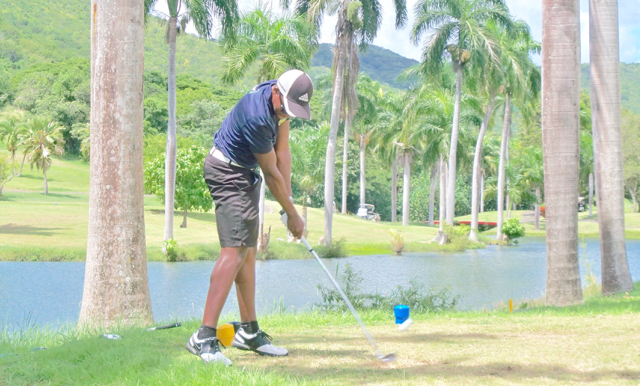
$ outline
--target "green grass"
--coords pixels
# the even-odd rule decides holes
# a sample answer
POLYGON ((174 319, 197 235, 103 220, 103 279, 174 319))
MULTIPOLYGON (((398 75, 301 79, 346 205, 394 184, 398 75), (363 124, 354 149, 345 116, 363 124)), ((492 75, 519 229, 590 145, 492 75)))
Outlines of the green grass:
MULTIPOLYGON (((594 207, 593 216, 589 217, 588 211, 579 213, 578 217, 579 221, 578 226, 578 230, 579 236, 591 238, 595 238, 599 237, 599 228, 597 214, 597 208, 594 207)), ((625 236, 629 239, 640 239, 640 213, 631 213, 631 203, 627 200, 625 202, 625 236)), ((527 236, 545 237, 546 233, 546 220, 541 217, 540 222, 540 230, 535 230, 535 224, 531 223, 523 223, 527 236)), ((479 213, 479 221, 497 222, 497 211, 490 211, 488 212, 479 213)), ((532 211, 526 210, 517 210, 511 212, 512 218, 516 218, 522 221, 524 213, 532 213, 532 211)), ((468 221, 472 219, 470 215, 456 217, 457 221, 468 221)), ((496 228, 483 232, 486 235, 495 235, 496 228)), ((505 221, 506 219, 506 210, 505 212, 505 221)))
MULTIPOLYGON (((22 177, 16 177, 6 185, 0 200, 0 260, 33 261, 58 261, 83 260, 86 253, 89 195, 89 164, 80 160, 54 158, 53 166, 48 173, 50 195, 42 195, 42 175, 36 170, 30 170, 26 165, 22 177)), ((402 228, 400 224, 382 223, 378 224, 352 216, 336 214, 334 218, 333 240, 344 239, 344 252, 348 255, 359 254, 391 254, 389 231, 392 227, 402 231, 408 251, 427 251, 443 249, 429 242, 438 230, 418 224, 402 228)), ((174 237, 177 241, 184 260, 208 260, 217 258, 219 251, 214 213, 192 212, 188 214, 188 228, 179 228, 182 221, 182 212, 176 211, 174 215, 174 237)), ((282 259, 305 258, 311 257, 302 245, 284 242, 287 233, 278 216, 279 205, 274 202, 267 202, 268 212, 265 217, 265 231, 271 227, 270 255, 261 257, 282 259)), ((152 196, 145 196, 145 225, 148 260, 159 261, 166 259, 161 250, 164 232, 164 205, 152 196)), ((324 234, 324 210, 309 208, 308 219, 309 241, 315 245, 324 234)), ((2 150, 0 155, 7 152, 2 150)))
MULTIPOLYGON (((223 351, 234 363, 234 367, 207 366, 183 348, 192 331, 198 328, 200 320, 189 320, 180 328, 150 332, 138 327, 115 327, 107 331, 78 331, 73 326, 60 330, 25 329, 14 333, 0 332, 0 354, 9 354, 0 357, 0 384, 23 385, 241 385, 355 385, 370 384, 417 385, 428 384, 539 385, 594 384, 598 385, 637 384, 640 380, 640 359, 637 348, 640 344, 637 323, 640 312, 640 283, 636 283, 636 289, 630 293, 610 297, 592 296, 580 305, 562 308, 541 306, 510 313, 505 308, 495 311, 451 312, 412 314, 415 323, 408 331, 400 332, 395 327, 391 310, 368 311, 360 313, 383 352, 397 351, 398 361, 385 365, 376 360, 361 331, 349 313, 281 312, 284 307, 274 308, 274 313, 260 317, 260 326, 274 336, 274 343, 289 348, 290 356, 283 358, 264 357, 233 349, 223 351), (122 336, 122 340, 107 340, 98 336, 104 332, 116 333, 122 336), (30 351, 43 345, 48 350, 30 351)), ((235 320, 238 316, 226 315, 222 321, 235 320)))

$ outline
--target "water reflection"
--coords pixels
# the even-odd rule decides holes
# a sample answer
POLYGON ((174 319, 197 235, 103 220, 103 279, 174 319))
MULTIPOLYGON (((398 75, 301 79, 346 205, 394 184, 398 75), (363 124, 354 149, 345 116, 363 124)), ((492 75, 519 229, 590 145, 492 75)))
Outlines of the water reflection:
MULTIPOLYGON (((364 280, 360 288, 367 292, 387 293, 401 285, 406 286, 412 277, 436 290, 447 287, 461 297, 458 309, 490 308, 497 303, 512 298, 517 301, 544 296, 546 269, 545 245, 543 240, 529 239, 515 247, 503 247, 491 246, 486 249, 449 254, 433 253, 416 253, 399 256, 365 256, 326 260, 327 267, 334 273, 339 265, 341 271, 347 263, 361 273, 364 280)), ((84 275, 84 263, 38 263, 0 262, 0 325, 10 328, 24 327, 29 322, 44 325, 56 326, 77 321, 82 295, 84 275)), ((215 262, 173 263, 149 263, 149 277, 153 311, 156 321, 201 317, 210 274, 215 262)), ((330 282, 314 260, 277 260, 257 262, 257 312, 270 312, 278 301, 290 308, 306 309, 319 301, 317 285, 331 286, 330 282)), ((580 249, 582 278, 587 266, 600 278, 599 242, 593 239, 580 249)), ((633 281, 640 280, 640 241, 627 241, 627 253, 633 281)), ((236 308, 235 290, 232 291, 222 313, 233 312, 236 308)))

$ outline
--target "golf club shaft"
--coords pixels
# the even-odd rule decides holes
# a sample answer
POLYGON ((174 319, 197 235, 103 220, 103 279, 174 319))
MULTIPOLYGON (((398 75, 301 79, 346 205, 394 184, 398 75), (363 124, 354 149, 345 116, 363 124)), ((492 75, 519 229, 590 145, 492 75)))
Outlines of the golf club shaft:
POLYGON ((378 357, 382 356, 375 341, 371 335, 354 307, 340 287, 340 286, 328 270, 317 254, 313 249, 304 236, 300 239, 306 247, 313 255, 333 284, 336 289, 339 293, 345 302, 362 329, 373 349, 378 357))

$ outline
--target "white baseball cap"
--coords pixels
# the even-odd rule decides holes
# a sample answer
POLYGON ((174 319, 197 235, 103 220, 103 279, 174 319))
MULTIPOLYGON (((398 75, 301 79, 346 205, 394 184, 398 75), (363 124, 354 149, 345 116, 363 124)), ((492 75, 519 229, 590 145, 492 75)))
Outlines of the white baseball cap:
POLYGON ((309 76, 305 72, 295 69, 284 73, 277 79, 277 87, 284 97, 283 106, 287 114, 293 117, 306 119, 310 119, 311 115, 309 103, 313 93, 313 84, 309 76))

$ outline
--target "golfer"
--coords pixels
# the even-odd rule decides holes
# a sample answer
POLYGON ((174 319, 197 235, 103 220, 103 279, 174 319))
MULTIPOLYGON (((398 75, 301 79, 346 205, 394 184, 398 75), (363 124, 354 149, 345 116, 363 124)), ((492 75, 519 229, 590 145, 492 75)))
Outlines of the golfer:
POLYGON ((250 350, 262 355, 283 356, 289 354, 286 349, 272 345, 270 336, 258 327, 255 308, 255 265, 259 224, 259 195, 261 178, 255 169, 259 166, 263 172, 267 185, 275 198, 288 215, 288 229, 297 239, 303 235, 304 223, 293 205, 291 185, 291 156, 289 148, 289 117, 310 119, 309 101, 313 92, 313 84, 308 75, 300 70, 289 70, 275 80, 267 81, 256 86, 239 101, 224 120, 219 131, 214 136, 214 145, 204 163, 204 177, 215 205, 216 222, 221 251, 210 278, 210 285, 206 300, 202 325, 191 337, 186 346, 190 352, 201 357, 205 363, 216 362, 231 366, 231 361, 221 353, 216 332, 219 317, 233 283, 235 282, 241 321, 241 326, 236 333, 232 345, 243 350, 250 350))

